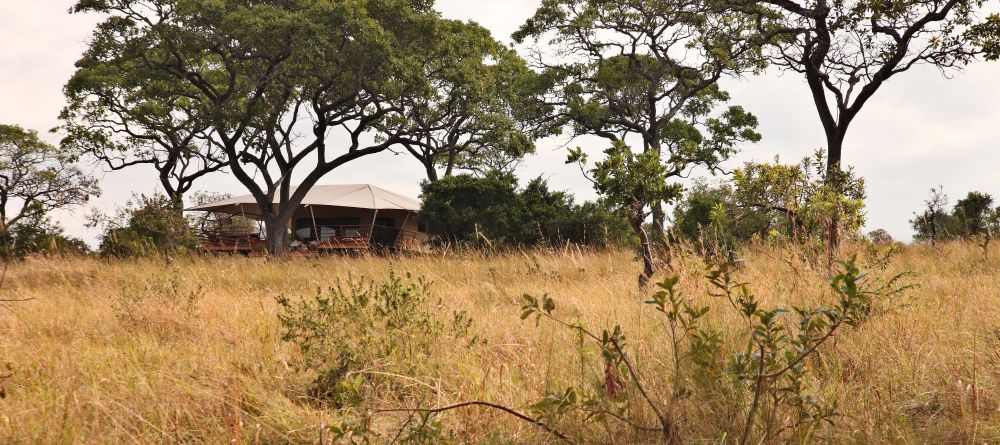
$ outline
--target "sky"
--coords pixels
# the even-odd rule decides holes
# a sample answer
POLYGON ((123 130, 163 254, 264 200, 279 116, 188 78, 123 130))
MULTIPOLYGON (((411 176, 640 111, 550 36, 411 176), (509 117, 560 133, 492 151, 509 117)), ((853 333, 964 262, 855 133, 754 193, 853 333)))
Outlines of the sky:
MULTIPOLYGON (((866 179, 868 221, 866 230, 887 229, 896 239, 909 240, 912 235, 908 220, 921 207, 930 187, 942 184, 952 203, 973 189, 1000 196, 1000 63, 979 62, 946 76, 931 67, 919 67, 891 79, 872 99, 852 125, 844 149, 844 162, 866 179)), ((57 116, 64 103, 62 90, 100 17, 67 13, 74 0, 38 0, 29 2, 0 0, 0 109, 0 122, 38 130, 47 141, 58 143, 59 136, 47 132, 58 124, 57 116)), ((724 80, 723 87, 731 93, 733 104, 740 104, 759 117, 762 142, 745 146, 727 165, 733 168, 746 161, 770 161, 777 155, 785 163, 795 162, 823 146, 823 133, 804 80, 795 74, 773 71, 752 78, 724 80)), ((125 203, 135 193, 153 193, 159 188, 152 168, 141 166, 118 172, 107 172, 98 164, 83 165, 101 180, 102 195, 79 207, 54 213, 54 219, 72 235, 93 243, 98 234, 84 226, 84 216, 94 208, 108 212, 125 203)), ((555 138, 539 141, 537 154, 526 158, 517 171, 523 181, 542 175, 554 189, 569 191, 579 199, 594 199, 595 193, 576 167, 564 165, 567 147, 578 146, 597 155, 607 144, 596 138, 567 139, 555 138)), ((328 175, 321 183, 369 183, 416 197, 424 171, 412 158, 387 152, 354 161, 328 175)), ((475 21, 491 30, 496 38, 506 42, 514 30, 533 13, 540 0, 437 0, 438 8, 445 17, 475 21)), ((196 189, 244 195, 243 187, 230 175, 216 174, 195 185, 196 189)))

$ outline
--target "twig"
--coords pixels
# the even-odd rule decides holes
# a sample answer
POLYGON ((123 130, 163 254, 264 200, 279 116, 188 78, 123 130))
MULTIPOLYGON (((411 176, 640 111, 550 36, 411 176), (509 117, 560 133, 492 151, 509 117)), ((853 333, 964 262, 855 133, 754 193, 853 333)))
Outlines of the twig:
POLYGON ((740 441, 740 445, 744 445, 747 443, 755 414, 758 407, 763 386, 766 376, 764 375, 765 359, 765 349, 762 344, 760 347, 760 364, 756 381, 754 398, 751 405, 740 441))
POLYGON ((568 444, 575 444, 575 442, 562 433, 545 424, 542 420, 535 419, 505 406, 489 402, 481 401, 469 401, 438 408, 403 408, 376 410, 375 413, 411 412, 430 413, 435 414, 457 409, 474 406, 478 406, 490 408, 501 411, 527 422, 535 425, 541 429, 558 438, 568 444))
POLYGON ((670 442, 669 438, 671 433, 672 425, 668 418, 666 417, 647 392, 641 382, 638 374, 620 345, 615 338, 611 338, 611 343, 619 354, 627 368, 631 376, 636 387, 647 403, 656 415, 661 425, 661 430, 668 443, 670 442))

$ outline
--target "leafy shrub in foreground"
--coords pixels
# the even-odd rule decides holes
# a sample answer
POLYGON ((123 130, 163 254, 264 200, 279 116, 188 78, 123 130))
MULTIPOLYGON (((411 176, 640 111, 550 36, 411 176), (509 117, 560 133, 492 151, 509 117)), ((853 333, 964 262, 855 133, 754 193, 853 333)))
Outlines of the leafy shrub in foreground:
POLYGON ((684 436, 691 426, 684 424, 687 410, 710 411, 720 420, 713 426, 700 425, 701 431, 719 443, 807 443, 815 437, 823 424, 832 424, 839 415, 836 402, 826 395, 821 347, 846 327, 857 327, 871 317, 879 300, 907 289, 896 287, 900 275, 885 281, 867 279, 850 258, 828 284, 837 301, 814 308, 766 307, 745 282, 736 281, 732 264, 722 262, 708 265, 709 294, 737 313, 741 321, 737 337, 729 337, 703 320, 711 308, 696 305, 679 290, 680 277, 668 277, 658 284, 659 290, 646 302, 664 316, 672 357, 638 356, 621 325, 598 332, 570 318, 556 315, 556 302, 548 296, 524 295, 521 318, 549 321, 578 333, 582 345, 591 344, 600 354, 599 368, 581 373, 580 386, 571 386, 548 394, 522 412, 490 402, 470 401, 433 409, 408 410, 430 416, 454 409, 484 407, 500 411, 532 424, 564 443, 586 443, 599 429, 627 441, 685 443, 697 438, 684 436), (665 361, 671 362, 666 375, 646 367, 665 361), (561 430, 572 428, 576 437, 561 430))
POLYGON ((451 314, 454 322, 449 326, 440 321, 431 303, 428 282, 421 278, 415 279, 408 274, 400 276, 391 270, 386 280, 380 283, 369 279, 350 279, 296 302, 282 296, 277 299, 280 309, 279 320, 284 331, 282 339, 295 345, 301 353, 301 368, 316 374, 309 392, 312 397, 339 407, 360 404, 364 383, 378 380, 365 371, 374 370, 412 376, 440 344, 474 343, 479 339, 466 337, 472 321, 463 312, 451 314))
POLYGON ((880 285, 868 281, 852 259, 841 264, 842 270, 830 280, 830 289, 837 299, 833 304, 814 308, 765 307, 745 283, 736 281, 730 263, 711 265, 707 276, 712 296, 720 299, 739 314, 745 327, 740 338, 729 338, 701 321, 711 308, 693 305, 678 289, 679 277, 669 277, 658 284, 659 289, 647 303, 665 316, 673 354, 673 375, 651 382, 638 368, 638 363, 649 359, 631 357, 623 327, 619 326, 597 333, 578 323, 564 320, 554 314, 555 303, 547 296, 539 298, 525 294, 522 318, 546 319, 578 332, 601 351, 604 381, 591 383, 601 391, 582 391, 572 387, 547 396, 532 408, 537 416, 556 422, 566 413, 584 411, 583 423, 590 424, 612 418, 642 434, 657 434, 668 444, 682 441, 680 424, 683 406, 709 407, 716 413, 731 413, 733 417, 721 421, 724 443, 735 437, 738 444, 766 442, 807 442, 821 424, 833 422, 838 415, 836 401, 822 397, 823 376, 811 369, 821 354, 820 348, 844 327, 856 327, 869 318, 878 299, 899 293, 906 288, 894 288, 900 277, 894 277, 880 285), (633 410, 637 399, 657 420, 657 426, 642 426, 633 410), (658 381, 669 382, 670 389, 656 388, 665 398, 657 397, 645 386, 658 381), (736 348, 737 352, 727 359, 724 353, 727 344, 736 348))

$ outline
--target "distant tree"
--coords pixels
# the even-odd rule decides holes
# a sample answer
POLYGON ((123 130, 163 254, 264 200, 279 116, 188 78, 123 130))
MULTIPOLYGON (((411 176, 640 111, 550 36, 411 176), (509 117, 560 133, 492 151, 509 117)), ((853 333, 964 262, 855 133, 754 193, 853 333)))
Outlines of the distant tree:
MULTIPOLYGON (((724 2, 667 0, 659 1, 544 0, 538 9, 513 36, 518 44, 530 39, 536 44, 545 43, 551 48, 536 48, 533 63, 544 69, 542 77, 552 85, 541 98, 544 103, 556 106, 551 123, 570 127, 573 136, 592 135, 606 139, 617 147, 632 143, 639 151, 661 157, 665 168, 660 169, 658 181, 680 177, 696 166, 704 166, 713 171, 734 153, 741 142, 759 140, 756 117, 737 106, 723 108, 730 96, 717 86, 720 79, 760 70, 764 67, 755 19, 727 10, 724 2)), ((662 234, 664 215, 661 201, 649 201, 657 238, 662 234)))
POLYGON ((989 219, 993 210, 993 199, 989 194, 973 191, 968 193, 966 197, 957 201, 952 213, 959 227, 961 236, 966 237, 970 237, 980 235, 987 231, 989 219))
POLYGON ((564 192, 550 190, 544 179, 536 178, 520 189, 516 178, 510 173, 493 171, 479 177, 463 174, 446 177, 434 182, 425 182, 423 186, 421 217, 430 234, 440 241, 491 246, 497 248, 516 246, 558 245, 568 243, 597 246, 616 244, 627 240, 628 229, 623 219, 599 203, 575 204, 572 196, 564 192))
MULTIPOLYGON (((774 41, 771 63, 805 77, 826 136, 827 167, 832 173, 827 177, 834 178, 833 170, 841 168, 842 153, 848 130, 865 105, 889 79, 918 65, 929 65, 945 71, 968 64, 981 50, 966 33, 970 26, 977 24, 977 16, 985 2, 981 0, 920 0, 898 1, 864 0, 831 1, 827 0, 738 0, 731 3, 733 7, 743 6, 759 15, 763 27, 778 36, 774 41)), ((831 254, 838 241, 838 221, 834 218, 828 237, 831 254)))
POLYGON ((818 150, 813 157, 805 158, 798 164, 783 165, 776 159, 774 163, 747 163, 734 173, 735 194, 738 206, 768 215, 772 227, 778 228, 792 240, 822 239, 829 234, 832 226, 836 225, 839 233, 857 235, 864 223, 864 208, 865 190, 864 179, 855 177, 852 170, 828 170, 823 160, 823 152, 818 150))
POLYGON ((85 203, 90 196, 99 195, 100 190, 95 179, 88 176, 73 164, 75 158, 68 153, 41 140, 36 132, 14 125, 0 125, 0 234, 23 220, 41 216, 51 211, 85 203))
POLYGON ((920 213, 915 215, 914 219, 910 221, 915 232, 914 237, 915 240, 929 240, 933 246, 945 232, 944 228, 950 215, 945 210, 948 204, 948 197, 943 191, 943 185, 936 188, 931 187, 929 196, 925 201, 925 209, 920 213))
POLYGON ((534 74, 516 53, 495 40, 488 30, 476 24, 441 19, 434 46, 421 56, 424 71, 434 88, 431 94, 401 97, 401 106, 409 112, 396 116, 400 121, 387 120, 386 126, 400 126, 408 136, 400 144, 425 167, 427 180, 432 182, 443 176, 451 176, 457 171, 472 171, 480 174, 495 170, 510 171, 522 157, 534 151, 534 139, 547 133, 531 126, 539 110, 537 105, 525 99, 529 92, 534 74))
POLYGON ((25 218, 13 225, 6 231, 0 234, 0 257, 7 260, 23 258, 27 256, 39 254, 48 255, 82 255, 90 252, 89 246, 82 240, 66 235, 61 227, 53 223, 49 217, 42 211, 30 211, 25 218))
POLYGON ((867 237, 870 242, 877 244, 891 244, 895 242, 894 238, 892 236, 889 232, 884 229, 877 229, 868 233, 867 237))

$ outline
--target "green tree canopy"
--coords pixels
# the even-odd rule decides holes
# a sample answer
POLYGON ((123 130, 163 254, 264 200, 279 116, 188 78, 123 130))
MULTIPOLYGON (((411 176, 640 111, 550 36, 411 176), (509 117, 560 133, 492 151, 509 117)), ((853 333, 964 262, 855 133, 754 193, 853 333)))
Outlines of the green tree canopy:
POLYGON ((166 77, 169 95, 184 96, 199 116, 207 116, 211 129, 209 143, 223 155, 226 167, 255 198, 262 211, 272 254, 281 255, 285 249, 288 222, 306 193, 325 175, 358 158, 382 152, 402 141, 402 134, 381 132, 383 122, 406 113, 400 98, 427 96, 434 90, 421 66, 441 23, 428 0, 364 0, 345 2, 330 0, 296 0, 277 2, 162 0, 82 0, 74 10, 100 13, 107 16, 94 35, 88 56, 106 65, 141 64, 152 82, 166 77))
POLYGON ((84 203, 92 196, 100 195, 100 190, 96 180, 74 165, 75 157, 63 150, 41 140, 36 132, 14 125, 0 125, 0 234, 23 221, 56 210, 84 203))
POLYGON ((433 88, 429 95, 402 97, 408 113, 395 115, 396 120, 389 120, 385 125, 401 127, 401 132, 410 135, 400 144, 425 167, 427 179, 433 182, 441 176, 450 176, 457 170, 473 171, 481 174, 491 170, 511 170, 521 157, 534 151, 534 139, 545 134, 541 127, 531 124, 539 119, 544 109, 526 98, 531 94, 535 75, 515 52, 496 41, 488 30, 476 24, 442 19, 435 29, 436 34, 432 39, 434 46, 421 56, 424 71, 433 88))
POLYGON ((564 192, 550 190, 546 181, 538 177, 519 189, 517 180, 511 173, 494 171, 479 177, 463 174, 446 177, 434 182, 425 182, 422 194, 423 205, 421 217, 430 234, 441 241, 465 244, 490 245, 494 247, 557 245, 568 243, 597 246, 626 242, 628 230, 620 216, 612 213, 601 203, 575 204, 572 196, 564 192))

